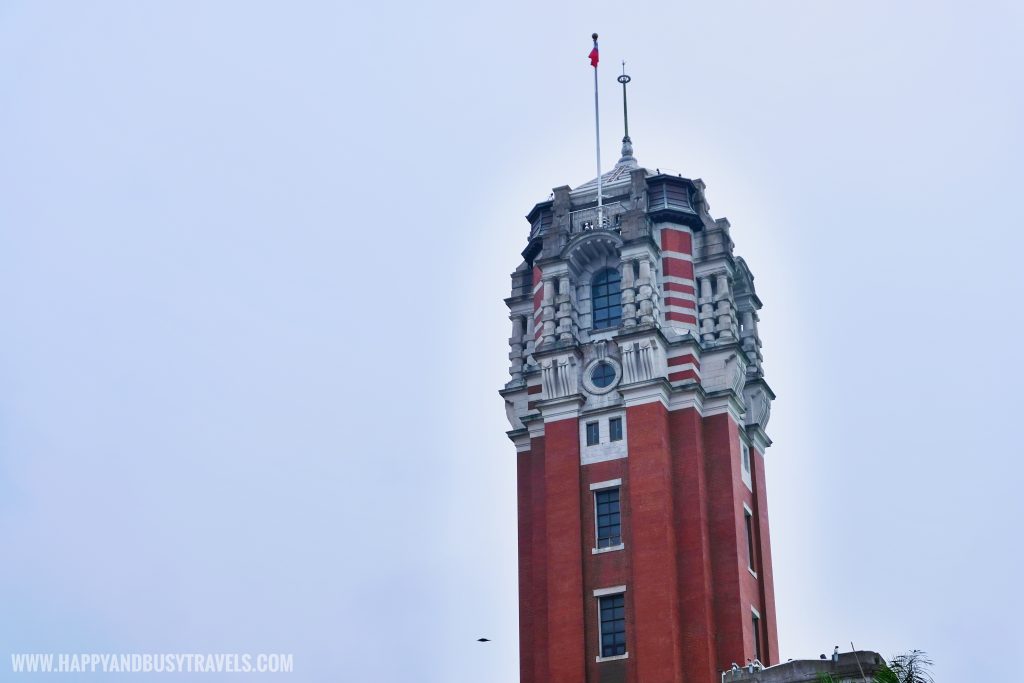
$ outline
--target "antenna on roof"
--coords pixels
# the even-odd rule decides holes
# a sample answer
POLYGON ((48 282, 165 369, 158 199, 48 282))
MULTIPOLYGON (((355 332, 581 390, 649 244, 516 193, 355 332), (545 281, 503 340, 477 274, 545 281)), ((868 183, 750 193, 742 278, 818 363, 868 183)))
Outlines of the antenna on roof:
POLYGON ((625 73, 625 59, 622 62, 622 74, 617 78, 618 82, 622 84, 623 92, 624 132, 624 136, 622 140, 622 146, 620 163, 624 161, 635 161, 633 154, 633 149, 631 140, 628 129, 627 84, 631 81, 631 77, 625 73))
POLYGON ((604 224, 603 217, 603 208, 602 185, 600 153, 600 136, 599 113, 598 86, 598 66, 599 60, 598 37, 597 33, 592 33, 593 44, 593 48, 589 55, 590 61, 594 71, 594 91, 595 113, 596 162, 597 168, 597 192, 598 226, 602 228, 604 224))

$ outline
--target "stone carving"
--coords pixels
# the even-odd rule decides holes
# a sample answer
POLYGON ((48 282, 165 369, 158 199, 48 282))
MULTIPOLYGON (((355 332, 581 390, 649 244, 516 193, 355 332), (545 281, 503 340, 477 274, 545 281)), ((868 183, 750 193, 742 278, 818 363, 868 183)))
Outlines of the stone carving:
POLYGON ((655 303, 656 292, 653 285, 652 268, 650 260, 644 258, 639 261, 639 276, 637 280, 637 295, 639 324, 654 324, 656 320, 655 303))
POLYGON ((545 399, 558 398, 578 393, 578 371, 575 357, 569 356, 543 362, 541 366, 543 390, 545 399))
POLYGON ((726 377, 730 387, 738 396, 742 395, 743 387, 745 379, 745 369, 744 365, 736 354, 732 354, 726 361, 726 377))
POLYGON ((513 324, 511 337, 509 339, 510 347, 509 360, 511 361, 510 368, 510 373, 513 382, 518 383, 523 381, 523 372, 525 352, 525 338, 526 333, 525 324, 525 317, 521 316, 513 316, 512 321, 513 324))
POLYGON ((541 316, 542 332, 542 344, 553 344, 555 340, 556 327, 555 318, 554 295, 554 281, 551 277, 543 279, 542 318, 541 316))
POLYGON ((762 429, 766 428, 770 417, 771 403, 770 397, 764 386, 759 383, 752 385, 748 385, 745 390, 746 422, 749 425, 759 425, 762 429))
POLYGON ((559 292, 556 297, 557 309, 557 328, 558 340, 565 342, 575 340, 576 330, 574 318, 574 293, 568 275, 562 275, 559 279, 559 292))
POLYGON ((650 339, 632 343, 621 349, 622 363, 624 382, 629 383, 646 381, 659 376, 661 363, 659 354, 660 348, 656 340, 650 339))
POLYGON ((698 318, 701 338, 706 342, 727 342, 735 339, 737 322, 734 303, 728 275, 724 273, 718 273, 714 275, 699 278, 698 318))
POLYGON ((716 309, 715 313, 717 321, 715 329, 720 341, 729 341, 735 338, 733 331, 733 309, 728 277, 724 272, 717 276, 717 283, 715 295, 716 309))
POLYGON ((624 261, 621 265, 621 282, 620 286, 622 311, 622 323, 624 327, 634 327, 637 323, 637 318, 636 293, 634 275, 634 263, 631 261, 624 261))

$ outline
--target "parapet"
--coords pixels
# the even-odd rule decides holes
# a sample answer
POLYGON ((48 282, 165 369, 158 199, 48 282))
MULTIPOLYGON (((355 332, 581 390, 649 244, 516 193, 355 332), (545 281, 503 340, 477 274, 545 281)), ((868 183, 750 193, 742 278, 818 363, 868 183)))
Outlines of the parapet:
POLYGON ((885 665, 885 660, 875 651, 855 651, 844 653, 838 653, 838 657, 812 660, 792 660, 766 668, 760 668, 757 664, 734 668, 722 674, 722 683, 792 683, 819 682, 821 674, 829 674, 836 683, 873 683, 875 674, 885 665))

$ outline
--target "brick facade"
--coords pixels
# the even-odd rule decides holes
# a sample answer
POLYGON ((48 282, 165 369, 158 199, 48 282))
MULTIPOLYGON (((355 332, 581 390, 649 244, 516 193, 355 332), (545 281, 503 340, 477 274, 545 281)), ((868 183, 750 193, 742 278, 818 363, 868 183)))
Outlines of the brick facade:
POLYGON ((779 661, 765 479, 766 426, 773 395, 762 377, 753 277, 743 261, 733 255, 728 222, 709 217, 702 182, 647 172, 626 155, 605 179, 606 207, 596 214, 593 181, 574 191, 562 187, 530 213, 531 233, 522 264, 513 275, 513 296, 507 300, 512 322, 510 382, 502 390, 517 450, 521 677, 522 683, 710 683, 733 664, 757 658, 766 665, 779 661), (599 595, 621 595, 624 603, 625 652, 603 651, 599 595), (620 539, 599 543, 595 491, 617 489, 620 539), (590 283, 610 281, 616 282, 612 296, 590 283))

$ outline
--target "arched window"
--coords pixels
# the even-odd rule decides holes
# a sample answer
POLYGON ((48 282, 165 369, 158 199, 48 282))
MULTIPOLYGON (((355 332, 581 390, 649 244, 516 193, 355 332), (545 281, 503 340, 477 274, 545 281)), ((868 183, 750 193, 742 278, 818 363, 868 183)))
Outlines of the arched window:
POLYGON ((593 326, 594 330, 618 327, 621 321, 620 275, 616 269, 610 268, 598 272, 594 277, 591 284, 591 293, 593 317, 593 326))

